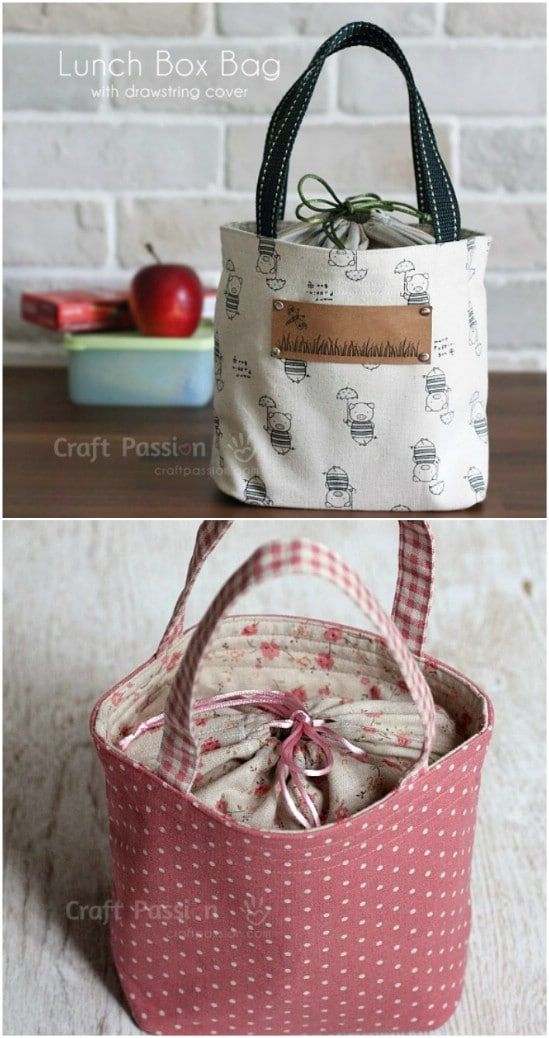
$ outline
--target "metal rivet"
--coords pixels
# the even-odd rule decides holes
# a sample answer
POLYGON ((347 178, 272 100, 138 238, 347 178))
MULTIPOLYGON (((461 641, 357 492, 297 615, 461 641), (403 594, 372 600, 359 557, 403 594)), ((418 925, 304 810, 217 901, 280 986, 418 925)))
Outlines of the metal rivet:
POLYGON ((284 306, 283 302, 279 300, 278 300, 273 303, 274 308, 278 310, 282 310, 284 306))
POLYGON ((420 308, 419 312, 421 316, 427 316, 431 314, 431 307, 430 307, 425 306, 420 308))
POLYGON ((281 352, 280 348, 274 346, 271 350, 271 356, 274 357, 278 358, 281 356, 281 352))
POLYGON ((427 353, 420 353, 418 356, 418 360, 423 363, 429 362, 431 356, 427 353))

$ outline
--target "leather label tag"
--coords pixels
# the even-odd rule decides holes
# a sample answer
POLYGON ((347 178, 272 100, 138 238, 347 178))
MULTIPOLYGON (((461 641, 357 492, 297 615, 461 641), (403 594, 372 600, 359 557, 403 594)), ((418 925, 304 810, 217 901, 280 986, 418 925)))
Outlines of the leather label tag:
POLYGON ((290 301, 278 298, 273 301, 272 318, 271 355, 276 358, 316 362, 371 364, 406 364, 429 363, 431 358, 432 310, 431 305, 353 306, 290 301))

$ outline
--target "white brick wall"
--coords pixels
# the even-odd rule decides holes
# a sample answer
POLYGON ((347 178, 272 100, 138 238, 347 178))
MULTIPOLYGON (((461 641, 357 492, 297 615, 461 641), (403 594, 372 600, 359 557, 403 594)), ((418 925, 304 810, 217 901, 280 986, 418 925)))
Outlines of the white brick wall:
MULTIPOLYGON (((364 4, 4 3, 5 119, 5 209, 6 357, 10 362, 62 361, 56 338, 20 322, 17 304, 22 287, 48 288, 95 284, 125 285, 134 269, 147 260, 141 244, 152 239, 165 259, 187 261, 198 268, 207 284, 215 285, 219 261, 218 223, 253 216, 255 183, 269 114, 325 36, 350 19, 372 20, 396 35, 411 63, 459 195, 465 225, 490 232, 495 238, 488 275, 492 368, 542 368, 544 363, 545 5, 541 3, 406 3, 364 4), (59 49, 66 69, 76 60, 132 55, 142 63, 143 75, 110 79, 58 76, 59 49), (239 57, 279 58, 280 79, 268 82, 238 76, 223 80, 217 71, 221 49, 233 49, 239 57), (169 49, 172 59, 208 60, 209 79, 157 78, 153 72, 156 49, 169 49), (201 98, 134 99, 124 95, 129 86, 201 86, 201 98), (247 97, 208 100, 202 95, 206 85, 247 88, 247 97), (119 97, 93 97, 91 88, 113 82, 119 97)), ((394 66, 379 53, 354 50, 330 59, 295 149, 289 180, 294 188, 301 173, 313 169, 327 177, 339 191, 372 190, 413 200, 404 84, 394 66)))

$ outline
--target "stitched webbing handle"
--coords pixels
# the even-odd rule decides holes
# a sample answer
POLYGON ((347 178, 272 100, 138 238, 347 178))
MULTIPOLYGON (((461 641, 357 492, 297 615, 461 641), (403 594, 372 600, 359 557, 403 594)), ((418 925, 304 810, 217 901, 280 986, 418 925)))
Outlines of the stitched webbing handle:
MULTIPOLYGON (((284 218, 289 166, 292 148, 326 58, 340 50, 357 45, 369 46, 385 54, 395 62, 405 78, 408 90, 411 136, 418 208, 432 216, 435 241, 442 242, 457 240, 460 234, 460 213, 453 185, 438 149, 433 129, 421 97, 416 87, 410 67, 402 51, 394 39, 380 27, 368 22, 353 22, 344 26, 325 41, 315 54, 307 68, 282 99, 272 117, 266 139, 262 164, 256 189, 256 218, 258 235, 276 239, 278 221, 284 218)), ((366 190, 359 183, 356 190, 366 190)))
MULTIPOLYGON (((434 568, 434 544, 430 528, 427 522, 420 520, 399 520, 398 576, 392 608, 392 618, 413 654, 422 655, 426 635, 433 590, 434 568)), ((169 653, 173 642, 182 635, 185 625, 185 611, 191 591, 205 561, 234 523, 229 520, 205 520, 199 527, 193 552, 188 568, 185 585, 177 602, 156 654, 169 653)))
POLYGON ((163 735, 159 761, 159 772, 169 781, 185 791, 191 787, 197 760, 197 749, 192 736, 190 716, 197 672, 213 632, 232 603, 249 588, 275 576, 306 574, 320 577, 342 590, 376 626, 399 670, 418 711, 424 730, 424 741, 420 756, 406 777, 423 771, 427 766, 435 730, 435 709, 432 695, 425 679, 398 629, 353 569, 331 549, 309 540, 295 540, 286 542, 276 541, 258 548, 251 556, 226 582, 195 629, 175 677, 165 708, 163 735))

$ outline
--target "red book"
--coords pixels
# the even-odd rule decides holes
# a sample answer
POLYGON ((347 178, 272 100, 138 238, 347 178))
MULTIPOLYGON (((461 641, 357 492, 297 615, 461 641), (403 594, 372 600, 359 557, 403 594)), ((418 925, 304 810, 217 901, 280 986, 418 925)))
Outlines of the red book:
POLYGON ((121 291, 99 290, 74 290, 54 292, 24 293, 21 298, 21 316, 25 320, 53 331, 89 331, 119 329, 128 329, 136 327, 129 309, 127 293, 121 291))

